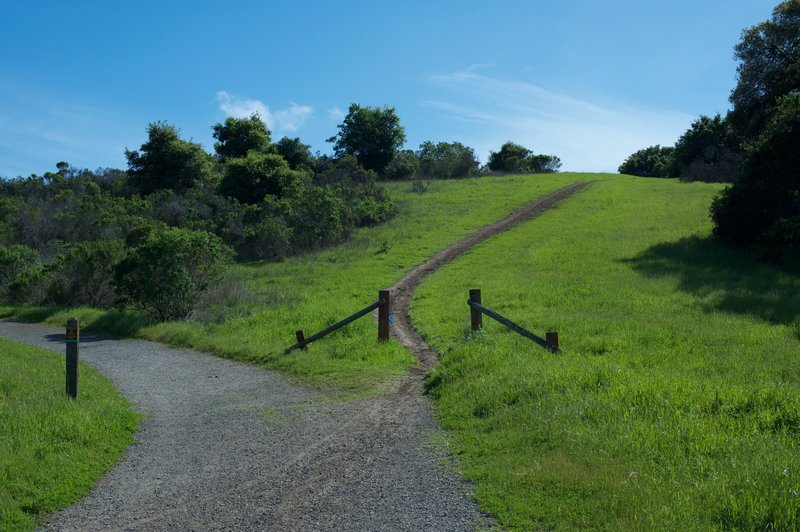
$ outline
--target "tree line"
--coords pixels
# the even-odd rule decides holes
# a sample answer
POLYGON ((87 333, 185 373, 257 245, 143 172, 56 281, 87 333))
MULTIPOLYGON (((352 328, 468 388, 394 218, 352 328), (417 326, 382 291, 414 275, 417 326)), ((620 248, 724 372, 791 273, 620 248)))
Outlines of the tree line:
POLYGON ((636 152, 627 158, 619 168, 619 172, 649 177, 679 177, 686 180, 726 182, 730 184, 712 204, 711 211, 715 236, 732 244, 756 248, 767 258, 783 261, 796 259, 800 253, 800 0, 786 0, 775 6, 770 19, 743 31, 741 41, 734 47, 737 61, 737 82, 729 98, 733 108, 724 116, 700 116, 672 147, 652 146, 636 152))
MULTIPOLYGON (((352 105, 333 138, 333 156, 315 154, 298 138, 284 137, 274 143, 269 128, 257 114, 242 118, 231 117, 213 126, 214 154, 207 153, 200 144, 182 138, 176 126, 158 121, 147 126, 147 140, 136 150, 124 150, 128 169, 79 169, 59 161, 54 172, 0 181, 0 298, 6 301, 107 308, 115 306, 140 310, 157 321, 190 317, 204 294, 219 283, 229 261, 272 260, 340 243, 356 228, 383 223, 395 214, 396 206, 378 180, 383 179, 443 179, 474 176, 484 172, 473 150, 457 142, 424 142, 417 151, 402 150, 406 134, 393 108, 352 105)), ((555 171, 561 163, 553 156, 542 156, 509 142, 490 157, 488 169, 500 172, 555 171)))

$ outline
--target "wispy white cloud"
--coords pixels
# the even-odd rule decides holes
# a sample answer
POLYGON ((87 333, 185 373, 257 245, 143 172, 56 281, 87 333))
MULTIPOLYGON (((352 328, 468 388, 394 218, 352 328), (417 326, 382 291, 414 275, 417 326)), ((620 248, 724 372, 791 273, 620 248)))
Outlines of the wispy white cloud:
POLYGON ((443 89, 444 98, 424 101, 423 106, 437 112, 443 118, 477 126, 468 141, 484 159, 490 150, 496 150, 505 141, 512 140, 541 153, 552 153, 562 158, 565 170, 615 171, 618 165, 631 153, 646 146, 657 144, 672 144, 688 127, 693 117, 684 113, 624 104, 620 102, 591 101, 549 90, 537 85, 519 80, 495 78, 478 72, 483 66, 477 65, 463 71, 440 75, 430 76, 430 81, 443 89))
POLYGON ((327 110, 328 118, 329 118, 338 122, 345 118, 346 114, 341 108, 337 107, 332 107, 327 110))
POLYGON ((276 129, 280 130, 293 132, 300 128, 313 113, 313 107, 306 105, 301 105, 291 102, 289 108, 276 111, 273 115, 274 124, 276 129))
POLYGON ((128 127, 128 118, 117 112, 98 106, 83 104, 56 96, 46 95, 26 88, 14 90, 7 88, 0 90, 0 177, 25 176, 54 169, 57 161, 66 161, 78 167, 88 167, 93 169, 99 166, 124 167, 124 150, 126 146, 134 147, 134 142, 141 139, 142 131, 128 127))
POLYGON ((220 110, 228 116, 242 118, 257 114, 263 119, 270 129, 280 132, 293 132, 301 128, 313 113, 313 107, 306 105, 301 105, 291 102, 288 108, 278 110, 273 112, 265 103, 259 100, 246 98, 223 91, 219 91, 216 95, 220 110))
POLYGON ((226 91, 219 91, 216 95, 216 100, 218 101, 220 110, 224 112, 227 116, 237 118, 247 118, 257 113, 264 120, 271 118, 271 114, 267 105, 260 101, 244 98, 231 94, 226 91))

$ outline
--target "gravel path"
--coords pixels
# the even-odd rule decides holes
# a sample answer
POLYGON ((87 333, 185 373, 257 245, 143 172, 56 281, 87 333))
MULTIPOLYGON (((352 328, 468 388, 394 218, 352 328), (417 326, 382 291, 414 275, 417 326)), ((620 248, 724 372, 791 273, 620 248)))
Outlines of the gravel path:
MULTIPOLYGON (((47 528, 62 530, 334 530, 466 530, 492 527, 492 523, 474 504, 469 485, 452 470, 440 443, 445 438, 433 417, 430 401, 421 393, 424 374, 436 360, 436 353, 422 341, 410 325, 407 314, 411 294, 423 277, 475 244, 541 212, 585 185, 580 183, 560 190, 431 258, 392 287, 399 318, 392 332, 419 357, 422 363, 383 397, 344 402, 332 401, 311 388, 291 383, 277 373, 192 351, 171 349, 156 343, 82 334, 80 358, 111 378, 123 394, 145 415, 133 444, 113 470, 100 480, 91 494, 76 505, 50 517, 47 528)), ((64 353, 63 329, 0 320, 0 336, 64 353)))

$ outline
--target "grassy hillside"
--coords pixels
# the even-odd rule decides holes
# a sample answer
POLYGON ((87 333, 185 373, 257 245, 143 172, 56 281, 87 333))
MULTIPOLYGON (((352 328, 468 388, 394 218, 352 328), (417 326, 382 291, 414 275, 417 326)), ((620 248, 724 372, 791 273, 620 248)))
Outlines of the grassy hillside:
POLYGON ((172 345, 193 347, 220 355, 279 369, 306 381, 329 389, 351 393, 377 390, 385 380, 404 372, 416 359, 395 341, 380 346, 376 340, 376 325, 366 317, 305 350, 284 357, 283 350, 295 341, 294 331, 302 327, 307 334, 318 331, 376 300, 378 290, 388 287, 410 269, 441 249, 485 225, 503 217, 524 204, 570 183, 594 179, 593 175, 564 173, 541 176, 514 176, 432 182, 425 193, 411 192, 409 183, 390 184, 392 196, 398 201, 400 211, 395 219, 378 227, 359 230, 349 242, 331 249, 290 259, 280 263, 251 263, 234 267, 230 275, 246 284, 247 291, 228 294, 242 301, 219 312, 228 317, 224 323, 205 325, 195 322, 175 322, 147 328, 141 321, 117 313, 83 309, 64 311, 57 309, 6 309, 6 313, 22 315, 60 325, 72 314, 77 316, 85 330, 100 329, 162 341, 172 345))
POLYGON ((797 529, 800 525, 800 280, 721 246, 709 238, 708 204, 719 188, 714 185, 679 183, 675 181, 617 177, 592 185, 555 210, 477 248, 429 278, 417 292, 411 312, 415 323, 444 356, 430 378, 431 390, 441 410, 442 423, 454 433, 454 449, 465 475, 476 484, 479 503, 509 528, 529 528, 797 529), (559 330, 564 354, 553 355, 485 317, 483 332, 470 334, 467 291, 481 287, 484 304, 543 335, 548 328, 559 330))
POLYGON ((33 529, 39 516, 65 507, 84 496, 100 476, 108 470, 131 440, 139 418, 108 380, 89 367, 80 365, 80 395, 74 402, 65 396, 64 357, 51 352, 0 339, 0 468, 0 530, 33 529))

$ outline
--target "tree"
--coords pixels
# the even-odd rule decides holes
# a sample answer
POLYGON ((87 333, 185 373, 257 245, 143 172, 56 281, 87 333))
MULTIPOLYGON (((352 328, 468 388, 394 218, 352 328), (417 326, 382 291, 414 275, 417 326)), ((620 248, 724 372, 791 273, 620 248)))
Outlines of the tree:
POLYGON ((534 173, 551 173, 556 172, 561 168, 562 163, 559 157, 552 155, 539 154, 529 156, 528 161, 529 172, 530 171, 534 173))
POLYGON ((178 130, 173 126, 160 121, 148 125, 148 141, 141 146, 139 151, 124 150, 128 163, 130 180, 142 194, 148 194, 160 189, 170 189, 182 191, 211 177, 212 166, 210 157, 199 144, 180 139, 178 130))
POLYGON ((737 68, 738 78, 737 84, 729 98, 733 106, 731 119, 738 133, 746 139, 755 139, 769 119, 776 106, 778 98, 800 90, 800 0, 785 0, 774 8, 771 19, 743 31, 741 42, 735 48, 735 57, 741 62, 737 68))
POLYGON ((655 145, 635 152, 626 159, 618 169, 620 174, 626 174, 644 177, 669 177, 674 166, 674 148, 655 145))
POLYGON ((502 145, 499 152, 490 151, 489 159, 487 164, 490 170, 500 172, 512 173, 517 172, 523 172, 527 170, 527 159, 533 152, 518 144, 509 141, 502 145))
POLYGON ((234 198, 243 203, 254 204, 261 203, 267 194, 279 197, 291 194, 296 189, 302 185, 303 174, 291 169, 288 164, 280 155, 262 153, 255 151, 251 151, 244 157, 228 159, 225 166, 224 174, 219 187, 219 193, 224 196, 234 198))
POLYGON ((795 254, 800 248, 800 148, 800 94, 795 93, 779 99, 775 112, 744 163, 740 175, 712 204, 711 213, 715 225, 714 234, 721 239, 739 245, 755 245, 774 254, 793 249, 795 254))
POLYGON ((490 170, 498 172, 511 173, 523 173, 527 172, 536 173, 545 173, 556 172, 561 166, 561 159, 554 155, 539 155, 535 154, 530 150, 518 144, 509 141, 502 145, 500 151, 497 152, 491 151, 487 165, 490 170))
POLYGON ((299 138, 290 139, 289 137, 283 137, 274 146, 276 153, 285 159, 289 165, 291 169, 309 172, 314 168, 315 160, 310 150, 311 146, 302 143, 299 138))
POLYGON ((427 177, 445 179, 467 177, 473 175, 478 171, 479 163, 473 149, 458 142, 440 142, 435 144, 430 141, 422 142, 416 154, 420 164, 419 175, 427 177))
POLYGON ((338 127, 339 133, 326 141, 334 143, 335 156, 354 155, 358 161, 365 169, 381 174, 405 142, 405 132, 393 107, 362 107, 357 104, 352 104, 347 115, 338 127))
POLYGON ((265 152, 269 150, 271 139, 270 131, 258 114, 254 113, 249 118, 240 118, 228 117, 224 124, 218 123, 212 126, 214 138, 219 141, 213 144, 218 157, 223 161, 229 158, 245 157, 249 151, 265 152))
POLYGON ((153 231, 115 266, 114 277, 115 288, 122 302, 145 311, 153 318, 159 321, 187 318, 203 294, 221 279, 226 265, 232 257, 232 252, 215 236, 203 231, 192 231, 179 228, 170 228, 153 231))
POLYGON ((672 173, 686 180, 697 181, 731 182, 738 171, 741 161, 740 143, 733 131, 728 120, 718 114, 713 118, 703 115, 693 122, 690 127, 679 139, 675 144, 674 157, 674 168, 672 173))

